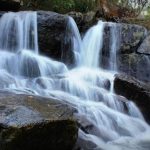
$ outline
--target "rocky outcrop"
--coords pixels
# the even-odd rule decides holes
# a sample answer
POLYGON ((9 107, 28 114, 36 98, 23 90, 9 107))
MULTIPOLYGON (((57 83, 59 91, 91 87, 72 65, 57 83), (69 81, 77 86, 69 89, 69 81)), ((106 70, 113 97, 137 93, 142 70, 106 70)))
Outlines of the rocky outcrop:
POLYGON ((125 54, 127 54, 135 52, 146 36, 147 34, 147 29, 141 26, 130 24, 122 24, 120 23, 116 24, 110 23, 106 23, 104 35, 104 50, 109 49, 110 49, 109 45, 110 41, 110 37, 112 28, 116 28, 116 37, 118 41, 119 39, 118 46, 118 53, 125 54))
POLYGON ((116 75, 114 82, 114 88, 116 93, 120 95, 124 96, 130 100, 133 100, 137 105, 140 109, 144 116, 147 122, 150 123, 150 85, 148 85, 138 80, 133 77, 123 74, 119 74, 121 75, 116 75))
POLYGON ((24 95, 14 94, 10 92, 0 91, 0 146, 1 150, 40 150, 44 149, 59 150, 71 150, 73 147, 76 141, 78 133, 78 129, 76 123, 73 119, 73 114, 74 110, 65 104, 57 100, 51 98, 47 99, 48 98, 39 97, 31 95, 24 95))
POLYGON ((96 24, 97 20, 95 16, 95 12, 91 11, 90 12, 84 13, 85 14, 78 12, 69 12, 67 15, 71 16, 75 21, 78 27, 80 32, 84 34, 89 28, 95 24, 96 24))
POLYGON ((145 82, 150 82, 150 56, 145 55, 143 54, 139 54, 135 52, 134 53, 126 54, 119 54, 118 56, 118 60, 117 62, 118 66, 118 70, 122 72, 126 73, 137 78, 137 79, 141 80, 145 82))
POLYGON ((67 32, 68 16, 55 13, 53 12, 39 11, 37 12, 38 16, 38 34, 39 48, 42 54, 46 54, 45 55, 57 60, 62 61, 69 64, 73 63, 73 53, 70 48, 70 41, 67 40, 66 37, 67 32))
POLYGON ((145 39, 138 49, 137 52, 141 54, 150 55, 150 33, 145 39))
POLYGON ((107 23, 105 28, 104 35, 104 43, 102 53, 102 58, 101 63, 103 68, 108 68, 110 62, 110 58, 111 52, 110 54, 111 49, 110 45, 111 41, 111 29, 115 27, 117 31, 115 31, 115 37, 117 40, 117 66, 119 71, 122 72, 128 73, 128 74, 133 76, 141 80, 150 82, 150 67, 149 69, 150 61, 150 56, 146 55, 143 53, 139 54, 138 50, 141 44, 143 45, 142 48, 145 45, 143 41, 145 41, 146 36, 147 38, 147 33, 148 31, 144 27, 136 25, 126 24, 115 24, 107 23))

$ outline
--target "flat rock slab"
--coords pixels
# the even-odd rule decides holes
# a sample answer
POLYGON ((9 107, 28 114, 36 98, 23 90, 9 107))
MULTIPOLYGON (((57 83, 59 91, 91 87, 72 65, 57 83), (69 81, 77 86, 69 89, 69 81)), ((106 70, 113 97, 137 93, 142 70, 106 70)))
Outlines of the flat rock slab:
POLYGON ((77 138, 78 132, 76 121, 73 120, 73 112, 74 110, 67 105, 57 100, 40 97, 31 95, 15 94, 14 93, 1 91, 0 94, 0 149, 3 150, 41 150, 45 149, 56 150, 71 150, 75 143, 77 138))

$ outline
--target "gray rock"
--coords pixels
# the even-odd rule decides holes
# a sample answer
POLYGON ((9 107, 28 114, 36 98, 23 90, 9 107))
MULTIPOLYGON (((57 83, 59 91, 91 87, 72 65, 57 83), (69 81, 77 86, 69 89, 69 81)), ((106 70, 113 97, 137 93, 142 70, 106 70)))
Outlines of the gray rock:
POLYGON ((118 54, 118 58, 117 62, 118 66, 118 70, 121 72, 123 72, 135 77, 140 80, 147 82, 150 82, 150 56, 149 56, 142 54, 141 55, 136 53, 132 53, 130 54, 118 54))
POLYGON ((150 85, 148 85, 130 76, 123 74, 117 74, 114 81, 114 88, 116 93, 120 95, 124 96, 129 99, 134 101, 137 105, 143 114, 147 122, 150 124, 150 92, 150 85))
MULTIPOLYGON (((118 71, 126 73, 135 77, 141 80, 150 82, 150 71, 149 67, 150 63, 150 56, 143 54, 136 53, 139 47, 145 38, 147 34, 147 30, 144 27, 136 25, 126 24, 122 24, 118 23, 117 25, 116 23, 117 28, 117 32, 116 39, 118 35, 117 44, 117 63, 118 71)), ((110 39, 111 33, 110 35, 111 26, 108 24, 106 24, 104 34, 104 43, 102 51, 102 57, 100 61, 101 66, 107 70, 110 62, 110 58, 109 60, 111 54, 110 51, 110 39)))
MULTIPOLYGON (((118 53, 124 54, 128 54, 131 53, 136 52, 136 51, 139 46, 143 41, 147 34, 147 32, 146 28, 145 28, 141 26, 130 24, 124 24, 118 23, 117 25, 116 23, 118 35, 116 35, 116 37, 118 36, 120 41, 120 45, 118 47, 118 53)), ((104 40, 103 53, 106 53, 109 49, 110 51, 110 46, 109 48, 110 42, 110 32, 111 26, 107 23, 105 27, 104 36, 104 40)))
POLYGON ((97 21, 95 16, 95 12, 91 11, 84 14, 83 13, 72 11, 74 12, 69 12, 68 15, 72 17, 73 17, 73 18, 75 21, 78 27, 80 32, 84 34, 89 28, 95 24, 96 24, 97 21))
POLYGON ((148 35, 138 49, 137 52, 143 54, 150 55, 150 35, 148 35))
POLYGON ((73 63, 73 58, 74 56, 72 50, 71 52, 70 43, 70 39, 68 39, 66 38, 69 33, 67 33, 68 16, 59 14, 53 12, 45 11, 39 11, 37 12, 38 18, 37 17, 38 25, 38 34, 39 48, 41 52, 42 53, 48 56, 57 60, 62 61, 66 63, 73 63))
POLYGON ((40 150, 44 149, 59 150, 71 150, 75 143, 77 138, 78 132, 76 121, 73 120, 73 114, 74 110, 65 104, 57 100, 48 98, 39 97, 31 95, 20 95, 14 94, 10 92, 0 91, 0 144, 1 150, 40 150))

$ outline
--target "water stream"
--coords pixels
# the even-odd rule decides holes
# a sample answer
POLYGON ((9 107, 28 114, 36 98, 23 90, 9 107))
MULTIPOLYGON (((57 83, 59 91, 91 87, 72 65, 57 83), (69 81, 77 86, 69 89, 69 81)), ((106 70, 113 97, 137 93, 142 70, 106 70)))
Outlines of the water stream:
POLYGON ((111 55, 110 59, 114 63, 110 65, 109 70, 104 70, 99 67, 99 63, 102 56, 101 54, 103 45, 103 33, 106 23, 100 21, 98 24, 89 29, 82 40, 78 29, 73 19, 69 17, 69 28, 73 31, 72 44, 72 49, 74 52, 76 60, 76 65, 73 69, 69 70, 65 64, 46 57, 40 56, 38 52, 37 31, 37 16, 36 12, 20 12, 18 13, 8 13, 4 14, 0 21, 0 89, 10 90, 19 93, 23 93, 34 94, 49 97, 54 97, 62 101, 64 101, 76 109, 75 117, 78 121, 81 127, 79 131, 79 136, 77 145, 83 150, 110 150, 108 149, 117 150, 150 150, 150 127, 144 120, 143 116, 133 102, 129 101, 125 98, 117 95, 113 92, 113 86, 114 74, 118 65, 115 60, 117 56, 117 40, 115 36, 116 32, 115 24, 109 23, 112 27, 111 34, 111 40, 110 51, 111 55))

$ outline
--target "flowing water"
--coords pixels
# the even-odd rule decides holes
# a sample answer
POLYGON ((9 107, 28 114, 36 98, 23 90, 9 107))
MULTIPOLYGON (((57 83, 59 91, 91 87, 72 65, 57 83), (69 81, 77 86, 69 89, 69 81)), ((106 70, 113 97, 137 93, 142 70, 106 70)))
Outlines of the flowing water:
MULTIPOLYGON (((73 69, 69 70, 65 64, 39 55, 38 53, 37 30, 37 17, 35 12, 21 12, 17 13, 8 13, 4 14, 0 21, 0 88, 13 91, 17 93, 23 93, 34 94, 49 97, 54 97, 62 101, 64 101, 76 109, 75 117, 78 121, 80 125, 79 136, 77 144, 82 150, 110 150, 108 149, 117 150, 150 150, 150 127, 144 120, 142 115, 136 106, 125 98, 117 95, 113 91, 113 83, 115 70, 117 65, 116 60, 113 64, 110 64, 110 70, 103 70, 99 68, 103 44, 103 33, 105 25, 110 23, 99 22, 88 31, 87 32, 82 40, 81 38, 78 29, 73 19, 69 17, 69 27, 72 31, 72 49, 74 52, 76 60, 76 65, 73 69)), ((115 60, 117 56, 117 41, 114 35, 116 32, 115 24, 109 24, 112 27, 110 39, 111 38, 110 54, 111 52, 110 60, 115 60)))

